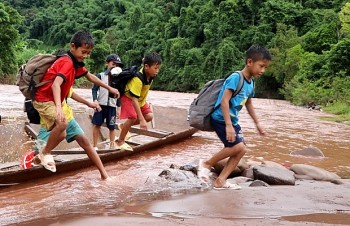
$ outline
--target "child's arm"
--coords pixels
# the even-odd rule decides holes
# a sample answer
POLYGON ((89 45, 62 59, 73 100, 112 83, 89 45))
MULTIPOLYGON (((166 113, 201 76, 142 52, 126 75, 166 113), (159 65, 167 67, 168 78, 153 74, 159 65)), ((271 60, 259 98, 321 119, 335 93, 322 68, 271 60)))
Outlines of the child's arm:
POLYGON ((261 135, 266 135, 266 133, 264 129, 260 126, 258 119, 256 115, 254 107, 252 103, 252 99, 251 98, 247 98, 249 99, 247 100, 245 105, 248 112, 251 117, 256 125, 257 130, 258 130, 261 135))
POLYGON ((221 102, 221 107, 223 115, 225 121, 226 129, 226 137, 227 141, 232 142, 234 142, 236 138, 236 134, 234 129, 232 123, 229 110, 229 103, 233 93, 232 90, 228 89, 225 89, 221 102))
POLYGON ((53 93, 54 101, 56 108, 56 120, 62 121, 63 122, 65 121, 65 117, 62 108, 61 91, 61 86, 64 80, 63 79, 61 76, 56 76, 56 77, 51 87, 53 93))
POLYGON ((87 105, 89 107, 94 109, 98 111, 101 111, 101 108, 99 104, 97 103, 99 102, 90 102, 83 98, 79 95, 73 91, 72 95, 71 96, 72 99, 80 103, 87 105))
POLYGON ((117 97, 115 98, 119 98, 120 95, 118 90, 112 87, 107 85, 104 83, 94 75, 89 72, 84 76, 88 79, 88 80, 96 85, 97 85, 106 89, 111 93, 112 93, 117 97))
POLYGON ((145 130, 149 129, 147 127, 147 123, 141 111, 140 104, 139 106, 138 98, 136 97, 132 97, 132 100, 133 106, 137 114, 139 120, 140 126, 141 129, 145 129, 145 130))

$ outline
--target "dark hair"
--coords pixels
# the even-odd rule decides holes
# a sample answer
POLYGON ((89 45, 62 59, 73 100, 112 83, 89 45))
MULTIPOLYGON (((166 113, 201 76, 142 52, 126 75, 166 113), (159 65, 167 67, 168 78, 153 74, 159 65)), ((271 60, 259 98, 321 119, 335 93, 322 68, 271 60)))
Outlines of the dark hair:
POLYGON ((158 53, 154 52, 153 53, 149 53, 145 54, 143 60, 143 64, 147 64, 147 65, 151 66, 155 64, 161 64, 162 62, 161 56, 158 53))
POLYGON ((92 36, 89 32, 84 30, 79 30, 81 31, 77 31, 72 37, 70 41, 70 43, 74 43, 74 44, 76 48, 80 47, 84 45, 86 45, 90 47, 94 47, 94 41, 92 36))
POLYGON ((248 59, 252 59, 254 62, 260 60, 267 60, 271 61, 271 57, 272 58, 270 53, 265 47, 258 45, 252 45, 246 52, 246 63, 248 59))

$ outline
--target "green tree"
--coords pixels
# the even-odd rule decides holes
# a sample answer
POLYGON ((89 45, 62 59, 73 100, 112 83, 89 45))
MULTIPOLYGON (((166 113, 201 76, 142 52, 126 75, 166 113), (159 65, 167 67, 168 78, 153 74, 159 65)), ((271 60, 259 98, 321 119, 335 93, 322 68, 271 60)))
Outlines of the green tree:
POLYGON ((0 77, 8 77, 13 74, 17 67, 16 60, 16 50, 19 39, 19 33, 16 27, 22 22, 22 18, 16 10, 8 6, 6 6, 2 3, 0 3, 0 50, 0 77))

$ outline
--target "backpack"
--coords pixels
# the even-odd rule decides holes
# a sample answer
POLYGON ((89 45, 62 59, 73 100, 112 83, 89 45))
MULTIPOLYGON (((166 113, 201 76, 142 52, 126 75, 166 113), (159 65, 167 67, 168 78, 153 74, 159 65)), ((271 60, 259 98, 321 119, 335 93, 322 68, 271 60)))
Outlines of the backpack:
POLYGON ((118 75, 111 74, 111 70, 109 70, 108 74, 110 77, 110 86, 118 90, 120 94, 120 96, 124 95, 125 93, 126 86, 129 81, 136 76, 140 78, 143 84, 145 84, 144 79, 137 66, 131 66, 133 67, 123 69, 118 75))
POLYGON ((27 63, 22 65, 19 69, 16 76, 16 84, 24 96, 29 99, 34 99, 36 89, 41 86, 51 81, 51 80, 41 82, 41 81, 47 70, 58 58, 64 55, 66 55, 61 52, 57 52, 56 54, 38 54, 29 59, 27 63))
POLYGON ((24 112, 26 112, 27 116, 28 119, 30 123, 35 124, 40 124, 40 116, 38 112, 34 107, 32 103, 32 100, 30 99, 25 98, 24 107, 24 112))
MULTIPOLYGON (((207 82, 204 86, 200 91, 196 99, 194 99, 189 108, 188 119, 190 126, 198 129, 204 131, 214 131, 214 130, 211 124, 211 114, 221 105, 215 106, 217 100, 221 89, 227 77, 224 79, 220 79, 214 80, 207 82)), ((244 80, 243 75, 240 71, 236 71, 240 74, 240 79, 236 89, 232 96, 233 97, 237 95, 242 89, 244 80)))

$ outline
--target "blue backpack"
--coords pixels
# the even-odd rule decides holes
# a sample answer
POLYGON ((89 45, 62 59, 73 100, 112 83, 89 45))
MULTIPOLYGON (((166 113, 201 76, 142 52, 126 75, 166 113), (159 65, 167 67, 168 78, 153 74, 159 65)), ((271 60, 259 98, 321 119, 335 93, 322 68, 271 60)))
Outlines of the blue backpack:
MULTIPOLYGON (((204 86, 200 91, 197 97, 194 99, 189 108, 188 119, 190 126, 198 129, 204 131, 215 131, 211 124, 211 114, 221 105, 215 106, 217 100, 221 89, 226 79, 224 79, 220 79, 214 80, 207 82, 204 86)), ((240 70, 235 72, 240 74, 240 80, 238 84, 236 89, 233 94, 232 97, 236 96, 242 89, 244 80, 243 75, 240 70)))

